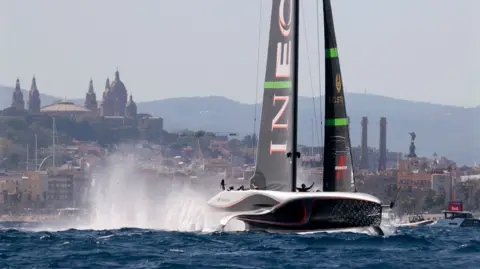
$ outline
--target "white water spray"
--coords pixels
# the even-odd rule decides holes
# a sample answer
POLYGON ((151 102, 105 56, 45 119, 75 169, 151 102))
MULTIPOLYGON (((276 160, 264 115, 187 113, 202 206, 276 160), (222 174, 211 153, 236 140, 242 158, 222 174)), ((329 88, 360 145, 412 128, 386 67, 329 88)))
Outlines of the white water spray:
POLYGON ((92 181, 90 201, 92 205, 91 219, 88 225, 78 228, 97 229, 116 229, 124 227, 130 227, 176 231, 214 231, 218 225, 220 218, 210 211, 206 201, 218 190, 219 179, 213 178, 208 180, 183 178, 172 179, 158 177, 158 175, 147 175, 139 171, 132 158, 125 158, 125 156, 110 156, 109 164, 104 173, 95 175, 92 181))

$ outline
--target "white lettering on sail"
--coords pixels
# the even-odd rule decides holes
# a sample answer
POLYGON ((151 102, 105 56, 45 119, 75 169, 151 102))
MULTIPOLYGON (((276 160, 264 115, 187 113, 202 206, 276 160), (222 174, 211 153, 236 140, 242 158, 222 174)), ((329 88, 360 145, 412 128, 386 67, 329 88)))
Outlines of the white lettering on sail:
MULTIPOLYGON (((284 101, 283 105, 282 106, 272 121, 271 131, 274 131, 274 129, 288 129, 288 119, 285 120, 285 123, 277 123, 284 114, 288 106, 289 100, 289 96, 280 96, 274 95, 273 98, 273 107, 275 107, 276 101, 284 101)), ((270 147, 270 155, 274 152, 286 152, 287 150, 287 142, 286 140, 284 144, 274 144, 271 140, 270 147)))
POLYGON ((291 29, 291 25, 293 12, 292 5, 292 0, 289 1, 289 10, 288 21, 286 21, 284 16, 285 14, 284 10, 285 4, 285 0, 281 0, 279 8, 279 22, 280 30, 283 36, 287 37, 290 35, 291 29))
POLYGON ((283 45, 280 41, 277 45, 276 64, 276 69, 275 76, 278 78, 289 78, 291 74, 291 41, 287 42, 289 43, 283 43, 283 45))
POLYGON ((289 96, 280 96, 274 95, 273 100, 273 105, 275 108, 276 101, 284 101, 283 105, 282 106, 272 121, 272 125, 271 127, 273 132, 273 129, 288 129, 288 119, 286 120, 284 124, 279 124, 278 122, 286 110, 286 109, 288 106, 289 100, 289 96))
MULTIPOLYGON (((291 41, 283 43, 279 41, 277 45, 276 61, 275 78, 289 78, 291 75, 291 53, 292 45, 291 41)), ((288 14, 285 13, 285 0, 281 0, 278 13, 279 15, 279 26, 281 34, 286 38, 290 36, 292 32, 292 19, 293 15, 292 0, 288 0, 287 10, 288 14), (287 16, 285 19, 285 15, 287 16)))
POLYGON ((270 155, 274 152, 286 152, 287 150, 287 144, 273 144, 271 141, 270 146, 270 155))
MULTIPOLYGON (((286 38, 277 43, 276 61, 275 70, 275 78, 291 78, 291 71, 292 43, 289 37, 292 33, 292 21, 293 15, 292 0, 281 0, 278 12, 278 21, 281 34, 286 38)), ((279 122, 287 109, 289 102, 289 96, 281 96, 273 95, 273 107, 275 107, 277 101, 283 101, 283 104, 275 116, 272 120, 271 131, 282 131, 274 129, 284 129, 288 130, 288 117, 285 118, 285 123, 279 123, 279 122)), ((282 144, 275 144, 270 140, 270 155, 274 152, 287 152, 287 141, 282 144)))

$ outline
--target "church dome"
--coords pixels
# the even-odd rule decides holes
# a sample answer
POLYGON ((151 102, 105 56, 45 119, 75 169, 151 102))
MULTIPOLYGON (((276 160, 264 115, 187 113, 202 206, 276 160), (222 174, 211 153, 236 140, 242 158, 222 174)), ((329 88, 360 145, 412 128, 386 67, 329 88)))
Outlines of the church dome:
POLYGON ((103 94, 103 100, 101 105, 102 107, 102 116, 125 116, 125 110, 128 99, 126 87, 120 79, 119 73, 118 69, 115 73, 115 77, 110 85, 106 85, 106 88, 103 94))
POLYGON ((126 105, 127 108, 132 107, 132 108, 136 108, 136 104, 133 100, 133 96, 131 95, 130 94, 129 99, 126 105))
POLYGON ((126 116, 131 118, 135 118, 137 114, 137 107, 134 101, 132 95, 130 95, 128 102, 127 102, 125 110, 126 110, 126 116))
POLYGON ((110 88, 111 90, 109 91, 116 93, 120 93, 126 97, 127 95, 127 91, 125 86, 121 80, 120 81, 119 73, 118 69, 115 73, 115 78, 113 82, 111 83, 110 88))

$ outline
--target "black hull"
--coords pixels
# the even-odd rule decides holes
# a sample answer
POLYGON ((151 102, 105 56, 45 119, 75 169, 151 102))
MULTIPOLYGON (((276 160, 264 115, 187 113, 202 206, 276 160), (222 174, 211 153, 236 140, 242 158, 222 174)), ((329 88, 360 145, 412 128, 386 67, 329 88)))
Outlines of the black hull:
POLYGON ((363 200, 342 198, 307 198, 292 201, 285 204, 268 213, 260 215, 246 214, 238 216, 237 219, 244 221, 252 230, 287 231, 293 232, 297 231, 302 232, 307 231, 348 229, 366 227, 379 227, 381 223, 381 216, 382 208, 380 204, 363 200))

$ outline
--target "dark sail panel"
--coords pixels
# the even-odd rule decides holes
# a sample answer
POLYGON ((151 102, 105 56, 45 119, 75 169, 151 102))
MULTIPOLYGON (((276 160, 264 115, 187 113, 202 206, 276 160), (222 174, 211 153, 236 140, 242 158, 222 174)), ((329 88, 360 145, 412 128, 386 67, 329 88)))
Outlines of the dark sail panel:
POLYGON ((336 191, 351 192, 355 191, 352 162, 348 120, 346 109, 343 82, 342 78, 335 34, 332 10, 330 0, 323 0, 324 22, 325 58, 325 126, 324 162, 323 191, 336 191))
POLYGON ((272 0, 272 8, 267 61, 260 131, 259 136, 257 162, 255 172, 251 180, 251 187, 256 186, 261 189, 284 191, 290 191, 295 189, 292 171, 291 158, 287 157, 287 153, 291 152, 294 144, 294 111, 295 101, 294 90, 296 83, 295 68, 296 60, 295 36, 294 32, 297 28, 295 24, 296 18, 295 1, 289 0, 272 0))

